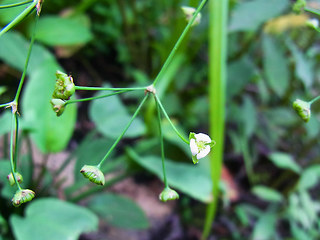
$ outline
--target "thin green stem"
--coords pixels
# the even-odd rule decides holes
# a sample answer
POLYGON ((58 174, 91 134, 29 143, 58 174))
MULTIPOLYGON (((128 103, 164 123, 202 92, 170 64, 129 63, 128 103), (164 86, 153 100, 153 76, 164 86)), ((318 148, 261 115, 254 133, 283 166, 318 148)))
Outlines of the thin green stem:
POLYGON ((304 7, 304 10, 317 15, 320 15, 320 11, 317 9, 309 7, 304 7))
POLYGON ((27 0, 29 1, 26 1, 18 3, 4 5, 0 5, 0 9, 10 8, 19 6, 27 4, 33 2, 32 0, 27 0))
POLYGON ((18 107, 18 103, 19 97, 21 93, 22 88, 25 78, 27 71, 28 66, 31 54, 33 45, 34 45, 35 39, 35 34, 38 21, 39 17, 36 13, 35 22, 33 33, 31 39, 31 40, 28 51, 27 56, 24 67, 23 71, 19 84, 15 97, 13 101, 18 107))
POLYGON ((165 186, 165 188, 169 188, 168 183, 166 175, 165 164, 164 144, 164 140, 163 135, 161 123, 161 114, 160 107, 156 99, 155 100, 157 107, 158 122, 159 126, 160 143, 161 149, 162 166, 163 172, 163 178, 165 186))
POLYGON ((18 135, 19 131, 19 120, 17 114, 15 117, 15 130, 16 128, 15 135, 15 147, 14 151, 15 149, 14 154, 14 170, 16 173, 17 169, 17 162, 18 158, 17 160, 18 152, 18 137, 19 133, 18 135))
POLYGON ((189 145, 190 144, 189 141, 184 138, 180 133, 172 122, 170 118, 166 112, 160 100, 156 94, 154 95, 156 100, 156 101, 158 104, 163 113, 171 125, 173 129, 180 138, 183 141, 187 144, 189 145))
POLYGON ((98 91, 102 90, 115 91, 127 91, 142 90, 146 90, 146 87, 127 88, 113 88, 97 87, 93 87, 79 86, 75 86, 75 90, 81 90, 98 91))
POLYGON ((202 235, 202 239, 207 239, 209 235, 213 221, 215 217, 217 208, 219 191, 219 185, 221 174, 223 158, 224 140, 225 117, 226 81, 227 54, 227 28, 228 6, 228 0, 214 0, 209 2, 209 80, 209 92, 210 110, 209 114, 210 130, 210 134, 217 144, 215 146, 212 150, 212 154, 210 156, 210 169, 213 186, 212 190, 213 200, 208 206, 202 235))
POLYGON ((7 25, 0 31, 0 37, 5 33, 8 31, 21 21, 34 9, 37 3, 35 0, 30 6, 29 6, 22 12, 12 21, 7 25))
POLYGON ((310 101, 309 102, 310 105, 319 100, 320 99, 320 95, 316 97, 310 101))
POLYGON ((98 96, 87 98, 80 99, 68 100, 66 101, 66 105, 68 104, 80 102, 88 101, 104 98, 119 94, 124 93, 129 91, 117 91, 119 92, 115 92, 110 94, 98 96))
POLYGON ((3 103, 5 104, 0 104, 0 108, 5 107, 11 106, 9 105, 12 103, 3 103))
POLYGON ((138 114, 146 100, 149 94, 147 94, 143 99, 139 106, 138 107, 130 120, 123 131, 120 135, 116 140, 104 157, 97 166, 98 168, 102 168, 101 167, 105 160, 106 160, 113 150, 117 145, 124 135, 138 114))
POLYGON ((159 79, 161 79, 161 78, 163 74, 166 70, 171 62, 177 51, 177 50, 181 44, 186 35, 189 31, 193 24, 198 14, 201 10, 205 4, 207 0, 202 0, 200 4, 196 10, 192 18, 187 25, 182 33, 179 38, 169 55, 161 69, 155 79, 153 83, 154 87, 156 85, 159 79))
POLYGON ((15 163, 14 161, 16 157, 14 155, 15 151, 16 153, 15 148, 18 146, 14 146, 14 131, 18 131, 16 123, 16 117, 17 117, 15 112, 12 112, 11 130, 10 135, 10 157, 11 171, 15 182, 19 190, 21 190, 20 184, 19 183, 16 178, 15 174, 16 172, 15 167, 15 163))

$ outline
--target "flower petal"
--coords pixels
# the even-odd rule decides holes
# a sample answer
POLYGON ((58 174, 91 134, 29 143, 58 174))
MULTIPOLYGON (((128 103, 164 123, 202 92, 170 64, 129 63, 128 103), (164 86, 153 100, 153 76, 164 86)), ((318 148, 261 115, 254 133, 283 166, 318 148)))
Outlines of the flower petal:
POLYGON ((195 139, 190 139, 190 149, 193 156, 196 156, 194 155, 198 154, 199 150, 195 141, 195 139))
POLYGON ((199 134, 195 134, 195 139, 196 137, 197 142, 202 141, 206 143, 210 143, 211 142, 211 138, 207 135, 202 133, 197 133, 199 134))
POLYGON ((210 146, 206 146, 205 148, 200 151, 197 155, 197 159, 199 159, 203 158, 209 154, 210 150, 210 146))

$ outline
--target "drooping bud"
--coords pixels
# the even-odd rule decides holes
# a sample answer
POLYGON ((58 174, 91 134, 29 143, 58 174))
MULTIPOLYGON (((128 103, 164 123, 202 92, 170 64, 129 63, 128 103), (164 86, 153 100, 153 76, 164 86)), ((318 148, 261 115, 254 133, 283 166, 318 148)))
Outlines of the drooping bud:
MULTIPOLYGON (((7 177, 8 180, 10 185, 12 186, 16 183, 15 182, 12 172, 11 172, 7 177)), ((16 171, 15 176, 16 179, 20 184, 23 180, 23 178, 21 174, 17 172, 16 171)))
POLYGON ((159 197, 159 201, 160 200, 164 202, 169 201, 167 200, 172 200, 179 199, 179 194, 174 190, 169 187, 167 187, 160 193, 159 197))
MULTIPOLYGON (((196 10, 195 8, 186 6, 182 6, 181 9, 185 15, 186 21, 189 22, 190 22, 196 10)), ((195 19, 192 25, 193 26, 198 25, 200 23, 201 19, 201 13, 198 13, 198 14, 195 19)))
POLYGON ((31 191, 33 190, 25 189, 21 189, 23 190, 17 190, 17 191, 12 199, 12 202, 13 206, 18 207, 22 204, 31 201, 35 196, 35 192, 31 191))
POLYGON ((96 166, 84 165, 80 171, 84 176, 85 177, 89 179, 92 182, 98 185, 104 185, 105 183, 105 179, 104 175, 100 169, 96 166))
POLYGON ((50 102, 54 111, 57 115, 58 116, 60 116, 64 111, 66 102, 64 100, 60 99, 53 98, 50 102))
POLYGON ((64 73, 60 71, 57 71, 56 74, 57 79, 56 82, 54 91, 52 97, 58 99, 67 100, 74 94, 75 90, 75 86, 73 82, 73 78, 64 73))
POLYGON ((309 102, 303 101, 299 99, 296 99, 293 103, 293 107, 297 114, 306 122, 308 122, 311 116, 311 112, 310 108, 311 104, 309 102))

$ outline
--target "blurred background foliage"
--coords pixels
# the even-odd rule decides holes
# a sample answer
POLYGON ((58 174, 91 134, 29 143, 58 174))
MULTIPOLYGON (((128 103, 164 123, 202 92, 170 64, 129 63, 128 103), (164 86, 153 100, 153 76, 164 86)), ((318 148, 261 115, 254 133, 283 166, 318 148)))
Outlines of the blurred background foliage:
MULTIPOLYGON (((0 117, 0 128, 2 152, 0 164, 1 187, 0 210, 0 239, 38 239, 36 234, 30 234, 28 229, 37 229, 39 235, 53 232, 59 230, 59 239, 101 239, 97 234, 80 235, 89 231, 98 231, 98 216, 108 226, 135 229, 147 239, 199 239, 205 214, 205 203, 210 202, 212 185, 208 170, 208 161, 204 160, 193 167, 189 150, 171 130, 167 122, 163 121, 169 184, 179 191, 181 198, 172 206, 171 218, 161 221, 168 223, 166 227, 147 217, 141 208, 124 193, 119 195, 88 184, 78 172, 83 164, 95 164, 100 160, 126 123, 142 94, 134 93, 69 106, 61 118, 55 116, 49 103, 55 79, 54 73, 58 69, 72 75, 77 85, 90 86, 111 85, 115 87, 146 86, 155 77, 186 24, 180 7, 186 5, 197 7, 198 0, 149 0, 70 1, 57 0, 44 2, 36 34, 37 42, 33 50, 28 71, 28 79, 23 90, 21 114, 20 163, 19 168, 25 177, 25 185, 36 190, 38 198, 24 208, 14 209, 9 204, 13 191, 5 181, 9 168, 7 146, 11 115, 4 111, 0 117), (47 167, 49 157, 59 158, 58 167, 47 167), (48 230, 48 226, 38 227, 46 218, 57 225, 48 230), (75 214, 78 222, 77 230, 69 231, 73 227, 67 217, 74 220, 75 214), (173 216, 179 216, 179 226, 174 225, 173 216), (75 182, 68 185, 62 175, 75 182), (69 164, 74 164, 74 170, 65 170, 69 164), (63 151, 68 154, 62 156, 55 154, 63 151), (166 230, 160 235, 160 226, 166 230), (70 203, 61 201, 56 198, 66 199, 70 203), (59 212, 52 209, 60 209, 67 209, 59 212)), ((318 239, 320 227, 319 213, 320 209, 318 188, 320 175, 319 108, 314 104, 311 121, 306 124, 291 110, 292 101, 299 98, 308 100, 319 94, 320 34, 304 24, 309 18, 318 17, 304 12, 298 15, 291 11, 293 0, 231 0, 228 30, 228 69, 224 166, 220 187, 222 192, 217 216, 212 228, 212 239, 318 239)), ((204 7, 201 24, 194 28, 182 45, 164 77, 159 81, 158 92, 168 113, 183 132, 208 132, 208 110, 211 104, 208 100, 208 12, 204 7)), ((127 178, 133 178, 137 187, 162 179, 157 125, 154 104, 150 101, 128 132, 126 138, 113 155, 103 166, 108 177, 105 189, 127 178)), ((24 63, 33 27, 33 17, 30 15, 12 31, 0 38, 0 103, 10 101, 15 93, 24 63)), ((4 26, 26 6, 12 9, 0 10, 0 25, 4 26)), ((320 10, 320 1, 310 0, 306 4, 320 10)), ((77 92, 77 98, 88 97, 93 93, 77 92)), ((156 199, 161 190, 161 188, 151 189, 156 199)), ((2 0, 0 5, 16 1, 2 0)))

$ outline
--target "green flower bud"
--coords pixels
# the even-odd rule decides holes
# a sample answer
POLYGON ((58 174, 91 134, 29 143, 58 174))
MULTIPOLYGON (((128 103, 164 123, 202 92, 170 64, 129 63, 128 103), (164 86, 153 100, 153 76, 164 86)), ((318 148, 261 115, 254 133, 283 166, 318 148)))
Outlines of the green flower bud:
POLYGON ((302 10, 306 5, 306 1, 304 0, 297 0, 293 6, 292 9, 295 13, 300 14, 302 10))
POLYGON ((35 193, 31 190, 27 189, 22 189, 17 191, 12 199, 12 202, 13 206, 18 207, 22 204, 30 201, 35 197, 35 193))
MULTIPOLYGON (((186 6, 182 6, 181 9, 185 15, 186 21, 189 22, 190 22, 196 10, 195 8, 186 6)), ((198 13, 198 14, 193 23, 192 26, 198 25, 200 23, 201 19, 201 13, 198 13)))
POLYGON ((166 187, 160 194, 159 196, 159 200, 163 201, 164 202, 169 201, 167 200, 172 200, 179 199, 179 197, 178 193, 174 190, 173 191, 170 187, 166 187))
POLYGON ((64 111, 66 102, 64 100, 60 99, 53 98, 50 102, 54 111, 55 113, 56 111, 57 116, 60 116, 64 111))
MULTIPOLYGON (((11 172, 7 177, 8 180, 10 185, 12 186, 16 183, 15 182, 12 172, 11 172)), ((15 176, 16 179, 20 184, 23 180, 23 178, 21 174, 17 172, 16 171, 15 176)))
POLYGON ((73 78, 64 73, 57 71, 56 74, 57 79, 56 82, 54 91, 52 97, 55 98, 64 100, 68 100, 74 94, 75 90, 75 86, 73 82, 73 78))
POLYGON ((303 101, 299 99, 296 99, 293 103, 293 107, 294 109, 301 118, 306 122, 308 122, 311 116, 311 112, 310 108, 311 104, 309 102, 303 101))
POLYGON ((84 176, 85 177, 89 179, 92 182, 98 185, 104 185, 105 183, 105 179, 104 175, 101 171, 97 166, 84 165, 80 171, 84 176))

